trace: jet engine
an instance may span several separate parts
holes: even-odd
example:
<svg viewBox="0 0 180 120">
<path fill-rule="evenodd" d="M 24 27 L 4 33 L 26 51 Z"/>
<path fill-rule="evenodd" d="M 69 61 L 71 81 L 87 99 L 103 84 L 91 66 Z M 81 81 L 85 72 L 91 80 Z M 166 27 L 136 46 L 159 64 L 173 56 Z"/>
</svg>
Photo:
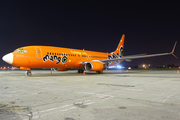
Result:
<svg viewBox="0 0 180 120">
<path fill-rule="evenodd" d="M 102 63 L 97 61 L 90 61 L 92 62 L 87 62 L 85 65 L 85 70 L 92 71 L 101 71 L 104 67 Z"/>
</svg>

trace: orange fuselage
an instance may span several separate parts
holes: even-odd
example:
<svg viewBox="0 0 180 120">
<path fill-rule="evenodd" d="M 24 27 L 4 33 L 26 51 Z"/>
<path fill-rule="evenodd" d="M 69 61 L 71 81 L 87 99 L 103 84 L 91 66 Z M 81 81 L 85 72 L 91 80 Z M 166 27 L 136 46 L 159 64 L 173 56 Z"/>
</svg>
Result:
<svg viewBox="0 0 180 120">
<path fill-rule="evenodd" d="M 12 65 L 19 66 L 17 67 L 36 68 L 81 68 L 85 67 L 81 64 L 82 61 L 86 61 L 99 60 L 107 59 L 109 53 L 97 52 L 90 51 L 84 50 L 72 49 L 59 47 L 43 46 L 25 46 L 27 47 L 23 47 L 16 49 L 13 53 L 13 61 Z M 27 52 L 24 52 L 25 51 Z"/>
</svg>

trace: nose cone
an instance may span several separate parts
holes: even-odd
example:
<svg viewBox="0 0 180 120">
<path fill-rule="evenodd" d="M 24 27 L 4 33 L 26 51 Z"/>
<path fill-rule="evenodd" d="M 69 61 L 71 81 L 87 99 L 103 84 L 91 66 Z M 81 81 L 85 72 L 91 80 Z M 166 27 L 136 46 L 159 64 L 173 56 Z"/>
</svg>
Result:
<svg viewBox="0 0 180 120">
<path fill-rule="evenodd" d="M 4 59 L 2 60 L 8 63 L 11 64 L 13 63 L 13 53 L 9 53 L 9 54 L 4 55 L 2 59 Z"/>
</svg>

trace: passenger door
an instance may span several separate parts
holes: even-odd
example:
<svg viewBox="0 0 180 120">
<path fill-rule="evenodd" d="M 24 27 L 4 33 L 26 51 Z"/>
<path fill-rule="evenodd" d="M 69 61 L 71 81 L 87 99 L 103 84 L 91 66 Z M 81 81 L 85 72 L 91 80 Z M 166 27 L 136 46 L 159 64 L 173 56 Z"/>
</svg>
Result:
<svg viewBox="0 0 180 120">
<path fill-rule="evenodd" d="M 35 47 L 36 53 L 36 59 L 42 59 L 42 51 L 40 47 Z"/>
</svg>

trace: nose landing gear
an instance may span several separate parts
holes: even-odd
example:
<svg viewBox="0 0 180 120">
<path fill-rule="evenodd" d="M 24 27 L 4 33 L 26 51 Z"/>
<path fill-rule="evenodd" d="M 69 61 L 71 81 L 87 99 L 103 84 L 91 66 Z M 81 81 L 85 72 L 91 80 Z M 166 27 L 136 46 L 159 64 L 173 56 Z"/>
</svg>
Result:
<svg viewBox="0 0 180 120">
<path fill-rule="evenodd" d="M 30 70 L 28 71 L 26 71 L 25 74 L 27 76 L 31 76 L 32 74 Z"/>
</svg>

